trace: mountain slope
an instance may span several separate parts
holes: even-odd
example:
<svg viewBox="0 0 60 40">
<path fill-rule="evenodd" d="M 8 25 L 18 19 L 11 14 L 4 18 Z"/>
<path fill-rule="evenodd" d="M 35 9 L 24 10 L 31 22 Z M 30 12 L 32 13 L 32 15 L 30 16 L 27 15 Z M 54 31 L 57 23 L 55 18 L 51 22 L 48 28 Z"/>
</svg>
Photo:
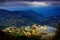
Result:
<svg viewBox="0 0 60 40">
<path fill-rule="evenodd" d="M 38 23 L 40 18 L 44 17 L 43 16 L 41 13 L 37 13 L 32 10 L 19 11 L 10 11 L 2 9 L 0 9 L 0 26 L 10 26 L 15 25 L 16 26 L 27 25 L 31 25 L 35 23 Z"/>
<path fill-rule="evenodd" d="M 49 26 L 56 27 L 57 25 L 60 21 L 60 14 L 58 14 L 47 18 L 43 20 L 42 21 L 41 23 Z"/>
</svg>

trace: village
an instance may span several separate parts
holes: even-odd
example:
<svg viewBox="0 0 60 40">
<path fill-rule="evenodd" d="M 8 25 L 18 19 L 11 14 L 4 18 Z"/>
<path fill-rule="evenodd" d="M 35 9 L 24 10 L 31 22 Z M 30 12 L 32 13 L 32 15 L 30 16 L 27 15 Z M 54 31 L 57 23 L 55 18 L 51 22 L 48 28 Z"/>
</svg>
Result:
<svg viewBox="0 0 60 40">
<path fill-rule="evenodd" d="M 4 29 L 4 30 L 2 31 L 7 32 L 14 36 L 25 36 L 29 37 L 34 36 L 39 36 L 40 37 L 41 35 L 41 39 L 47 39 L 45 40 L 52 39 L 52 35 L 53 37 L 55 35 L 55 31 L 51 32 L 49 31 L 48 26 L 44 25 L 45 26 L 35 24 L 31 26 L 24 26 L 26 27 L 23 26 L 19 28 L 18 28 L 15 26 L 9 27 Z"/>
</svg>

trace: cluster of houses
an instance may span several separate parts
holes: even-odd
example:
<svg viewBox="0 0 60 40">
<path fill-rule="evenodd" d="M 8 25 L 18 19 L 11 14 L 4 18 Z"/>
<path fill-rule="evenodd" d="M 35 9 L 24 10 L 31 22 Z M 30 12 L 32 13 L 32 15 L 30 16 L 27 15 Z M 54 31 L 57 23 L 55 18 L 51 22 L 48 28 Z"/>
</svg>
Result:
<svg viewBox="0 0 60 40">
<path fill-rule="evenodd" d="M 33 24 L 35 25 L 29 26 L 23 26 L 19 28 L 18 28 L 14 26 L 6 28 L 2 31 L 7 32 L 8 32 L 12 34 L 15 33 L 15 35 L 19 35 L 18 34 L 21 36 L 23 35 L 26 36 L 41 36 L 43 38 L 45 38 L 49 36 L 50 37 L 53 35 L 55 35 L 53 30 L 53 32 L 51 32 L 49 31 L 48 26 L 44 25 L 45 26 L 39 25 Z M 44 36 L 45 36 L 46 37 L 44 37 Z"/>
</svg>

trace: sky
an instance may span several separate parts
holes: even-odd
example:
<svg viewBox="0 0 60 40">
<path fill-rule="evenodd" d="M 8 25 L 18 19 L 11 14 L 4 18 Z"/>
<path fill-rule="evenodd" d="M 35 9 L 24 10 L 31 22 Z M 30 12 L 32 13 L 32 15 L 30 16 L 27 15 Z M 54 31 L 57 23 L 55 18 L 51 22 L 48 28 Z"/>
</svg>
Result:
<svg viewBox="0 0 60 40">
<path fill-rule="evenodd" d="M 0 0 L 0 2 L 12 1 L 60 1 L 60 0 Z"/>
<path fill-rule="evenodd" d="M 15 10 L 19 10 L 32 9 L 45 7 L 50 7 L 51 5 L 51 8 L 53 4 L 54 5 L 60 6 L 60 1 L 56 0 L 0 0 L 0 9 L 4 9 L 13 10 L 11 9 Z"/>
<path fill-rule="evenodd" d="M 39 8 L 44 7 L 48 7 L 52 6 L 50 7 L 56 6 L 60 6 L 60 2 L 59 1 L 55 2 L 57 1 L 51 2 L 35 2 L 37 1 L 31 2 L 23 1 L 19 1 L 15 2 L 17 1 L 13 1 L 11 2 L 6 2 L 0 3 L 0 9 L 4 9 L 5 8 L 9 9 L 13 8 L 16 9 L 14 8 L 19 9 L 19 8 L 22 9 L 23 7 L 23 11 L 26 7 L 26 9 L 33 8 L 38 8 L 41 7 Z"/>
<path fill-rule="evenodd" d="M 15 10 L 29 10 L 30 9 L 30 10 L 33 10 L 39 13 L 43 13 L 45 16 L 48 15 L 49 17 L 52 13 L 60 12 L 60 10 L 57 10 L 60 9 L 60 1 L 49 1 L 49 0 L 48 1 L 47 0 L 46 1 L 35 1 L 35 0 L 31 2 L 31 1 L 18 1 L 16 0 L 16 1 L 14 0 L 14 1 L 9 1 L 9 0 L 6 1 L 5 0 L 3 0 L 2 1 L 0 0 L 0 9 L 6 9 L 6 10 L 15 11 Z M 4 1 L 4 2 L 3 1 Z"/>
</svg>

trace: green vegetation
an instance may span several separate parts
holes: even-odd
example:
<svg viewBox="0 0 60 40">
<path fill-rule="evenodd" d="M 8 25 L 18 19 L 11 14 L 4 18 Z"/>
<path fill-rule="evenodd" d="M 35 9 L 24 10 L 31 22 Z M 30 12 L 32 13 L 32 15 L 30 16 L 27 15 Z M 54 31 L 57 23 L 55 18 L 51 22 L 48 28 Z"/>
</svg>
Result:
<svg viewBox="0 0 60 40">
<path fill-rule="evenodd" d="M 31 26 L 23 26 L 20 28 L 18 28 L 14 26 L 7 28 L 6 28 L 2 31 L 8 33 L 11 35 L 16 37 L 20 37 L 24 36 L 32 38 L 31 37 L 33 38 L 37 38 L 38 36 L 38 39 L 41 38 L 41 40 L 46 39 L 46 40 L 50 38 L 50 40 L 53 34 L 54 36 L 54 32 L 51 32 L 49 31 L 47 26 L 46 25 L 42 26 L 43 25 L 37 25 L 35 24 Z"/>
</svg>

